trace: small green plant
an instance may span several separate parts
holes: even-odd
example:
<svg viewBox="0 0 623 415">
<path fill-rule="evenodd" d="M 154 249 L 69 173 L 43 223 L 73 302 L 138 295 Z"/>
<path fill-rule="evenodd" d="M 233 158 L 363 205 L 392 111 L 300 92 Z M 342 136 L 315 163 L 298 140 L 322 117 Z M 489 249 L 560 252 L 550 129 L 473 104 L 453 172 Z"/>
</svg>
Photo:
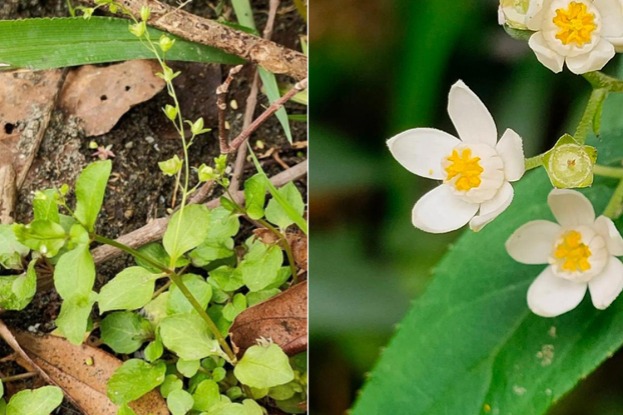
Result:
<svg viewBox="0 0 623 415">
<path fill-rule="evenodd" d="M 294 224 L 307 233 L 307 224 L 303 217 L 305 204 L 300 191 L 291 183 L 278 189 L 273 186 L 253 156 L 259 172 L 244 183 L 245 203 L 238 203 L 231 194 L 221 197 L 221 207 L 210 209 L 203 205 L 189 203 L 190 196 L 206 182 L 215 182 L 228 192 L 227 155 L 223 154 L 195 169 L 196 183 L 193 187 L 188 152 L 198 137 L 209 131 L 202 118 L 192 121 L 183 117 L 173 82 L 178 75 L 165 61 L 166 54 L 175 46 L 175 40 L 166 35 L 154 40 L 146 26 L 151 11 L 145 6 L 137 18 L 113 0 L 98 0 L 93 8 L 77 7 L 88 20 L 96 9 L 105 7 L 112 12 L 121 11 L 133 19 L 129 29 L 158 60 L 171 102 L 163 108 L 164 115 L 174 125 L 182 144 L 182 156 L 175 155 L 157 164 L 164 175 L 176 177 L 171 214 L 162 241 L 134 249 L 98 233 L 95 228 L 113 166 L 110 160 L 94 161 L 81 172 L 72 191 L 69 186 L 36 192 L 33 202 L 33 219 L 29 224 L 0 225 L 0 265 L 18 275 L 0 278 L 0 308 L 20 310 L 29 303 L 36 291 L 36 263 L 44 263 L 53 268 L 54 285 L 63 301 L 56 323 L 58 334 L 79 345 L 94 328 L 99 328 L 102 342 L 119 354 L 130 354 L 142 350 L 143 358 L 127 359 L 108 381 L 108 398 L 119 407 L 118 414 L 135 414 L 128 404 L 158 387 L 172 414 L 231 414 L 262 415 L 269 399 L 287 413 L 304 413 L 299 404 L 306 400 L 306 358 L 299 356 L 289 358 L 280 347 L 269 339 L 261 339 L 239 358 L 226 338 L 236 316 L 246 309 L 279 293 L 297 280 L 298 269 L 284 231 Z M 120 271 L 98 291 L 94 291 L 96 265 L 90 250 L 92 243 L 112 245 L 133 256 L 136 264 Z M 275 242 L 266 242 L 253 236 L 242 239 L 240 217 L 246 217 L 269 230 L 275 237 Z M 95 304 L 102 321 L 91 321 Z M 274 196 L 267 202 L 266 191 Z"/>
</svg>

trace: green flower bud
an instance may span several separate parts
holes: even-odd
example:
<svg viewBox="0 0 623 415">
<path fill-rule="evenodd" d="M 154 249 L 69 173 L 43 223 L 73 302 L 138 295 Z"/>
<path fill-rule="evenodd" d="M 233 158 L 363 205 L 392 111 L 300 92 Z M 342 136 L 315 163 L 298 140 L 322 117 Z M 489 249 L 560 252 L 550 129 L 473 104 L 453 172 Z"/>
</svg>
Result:
<svg viewBox="0 0 623 415">
<path fill-rule="evenodd" d="M 172 39 L 165 35 L 162 35 L 159 40 L 159 45 L 161 50 L 165 53 L 171 49 L 175 42 L 175 39 Z"/>
<path fill-rule="evenodd" d="M 138 22 L 140 23 L 133 24 L 129 26 L 129 31 L 137 37 L 142 37 L 145 33 L 146 29 L 146 25 L 145 22 Z"/>
<path fill-rule="evenodd" d="M 227 156 L 223 154 L 213 159 L 214 160 L 216 169 L 220 174 L 224 173 L 227 167 Z"/>
<path fill-rule="evenodd" d="M 204 123 L 204 121 L 202 117 L 201 117 L 195 121 L 192 125 L 191 127 L 191 131 L 193 135 L 198 135 L 203 133 Z"/>
<path fill-rule="evenodd" d="M 174 121 L 178 115 L 178 111 L 177 107 L 167 104 L 163 110 L 165 114 L 169 120 Z"/>
<path fill-rule="evenodd" d="M 144 22 L 148 21 L 151 13 L 150 8 L 147 6 L 142 6 L 140 10 L 141 21 L 142 20 Z"/>
<path fill-rule="evenodd" d="M 163 72 L 161 73 L 157 73 L 156 75 L 168 83 L 171 83 L 173 79 L 180 75 L 181 72 L 173 72 L 173 71 L 170 67 L 165 65 L 163 68 Z"/>
<path fill-rule="evenodd" d="M 552 185 L 558 188 L 576 188 L 587 187 L 591 185 L 593 181 L 593 167 L 596 161 L 597 155 L 597 151 L 594 147 L 583 145 L 577 142 L 572 136 L 565 134 L 558 141 L 553 148 L 546 153 L 543 158 L 544 166 L 549 176 Z"/>
<path fill-rule="evenodd" d="M 198 177 L 199 181 L 202 182 L 213 180 L 219 177 L 219 174 L 211 167 L 204 164 L 203 164 L 197 169 Z"/>
<path fill-rule="evenodd" d="M 170 176 L 176 175 L 181 169 L 183 164 L 182 160 L 175 154 L 173 157 L 165 161 L 159 162 L 158 163 L 159 168 L 165 175 Z"/>
</svg>

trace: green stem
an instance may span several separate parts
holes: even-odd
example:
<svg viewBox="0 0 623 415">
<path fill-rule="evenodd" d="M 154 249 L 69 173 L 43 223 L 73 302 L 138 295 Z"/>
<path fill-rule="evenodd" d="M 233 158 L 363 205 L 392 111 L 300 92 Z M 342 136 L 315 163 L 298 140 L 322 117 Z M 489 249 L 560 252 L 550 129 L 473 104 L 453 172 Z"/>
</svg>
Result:
<svg viewBox="0 0 623 415">
<path fill-rule="evenodd" d="M 614 220 L 618 218 L 621 214 L 622 209 L 623 205 L 623 179 L 621 179 L 614 192 L 609 202 L 604 211 L 603 215 L 609 218 Z"/>
<path fill-rule="evenodd" d="M 613 77 L 604 74 L 598 71 L 594 71 L 582 75 L 593 87 L 595 89 L 605 89 L 611 92 L 623 92 L 623 81 Z"/>
<path fill-rule="evenodd" d="M 529 158 L 525 159 L 525 169 L 526 171 L 539 167 L 543 165 L 543 162 L 544 154 L 539 154 L 539 155 Z"/>
<path fill-rule="evenodd" d="M 181 276 L 173 270 L 167 267 L 138 251 L 114 240 L 95 234 L 92 237 L 94 241 L 106 244 L 113 246 L 142 260 L 152 265 L 165 273 L 178 288 L 206 323 L 209 329 L 215 337 L 229 358 L 233 365 L 236 361 L 236 356 L 216 325 L 207 313 L 205 309 L 201 306 L 183 282 Z"/>
<path fill-rule="evenodd" d="M 623 168 L 619 167 L 613 167 L 598 165 L 597 164 L 593 166 L 593 173 L 598 176 L 613 178 L 623 179 Z"/>
<path fill-rule="evenodd" d="M 606 97 L 608 92 L 608 88 L 599 88 L 593 89 L 590 96 L 584 112 L 575 132 L 574 137 L 577 142 L 584 145 L 589 132 L 594 124 L 593 123 L 601 105 Z"/>
</svg>

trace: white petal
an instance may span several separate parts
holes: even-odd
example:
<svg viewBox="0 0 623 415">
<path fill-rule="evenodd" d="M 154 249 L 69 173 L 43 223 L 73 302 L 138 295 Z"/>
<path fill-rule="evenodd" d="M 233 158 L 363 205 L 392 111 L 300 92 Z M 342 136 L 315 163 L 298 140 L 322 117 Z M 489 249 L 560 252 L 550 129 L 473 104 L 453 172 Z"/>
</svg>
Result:
<svg viewBox="0 0 623 415">
<path fill-rule="evenodd" d="M 458 198 L 452 191 L 449 185 L 441 185 L 423 196 L 415 205 L 412 212 L 412 221 L 414 226 L 424 231 L 434 233 L 443 233 L 455 230 L 467 224 L 477 211 L 480 205 L 466 202 Z"/>
<path fill-rule="evenodd" d="M 497 140 L 497 130 L 493 119 L 489 111 L 478 97 L 461 81 L 457 81 L 450 89 L 448 105 L 448 112 L 461 140 L 467 143 L 484 144 L 494 147 Z"/>
<path fill-rule="evenodd" d="M 574 226 L 583 225 L 592 226 L 595 219 L 595 215 L 593 207 L 590 201 L 578 191 L 566 189 L 553 189 L 548 196 L 548 203 L 558 223 L 564 226 Z"/>
<path fill-rule="evenodd" d="M 619 0 L 595 0 L 594 4 L 599 11 L 602 23 L 601 22 L 600 35 L 607 38 L 623 36 L 623 8 Z"/>
<path fill-rule="evenodd" d="M 521 263 L 528 264 L 541 264 L 548 263 L 555 242 L 560 232 L 561 227 L 556 223 L 544 220 L 536 220 L 527 223 L 518 228 L 508 239 L 505 244 L 506 250 L 513 259 Z"/>
<path fill-rule="evenodd" d="M 470 228 L 476 232 L 482 229 L 487 224 L 493 220 L 507 208 L 511 204 L 514 193 L 512 186 L 507 182 L 504 183 L 493 199 L 483 202 L 480 206 L 479 214 L 470 220 Z"/>
<path fill-rule="evenodd" d="M 610 257 L 608 264 L 605 269 L 588 283 L 590 293 L 593 304 L 596 308 L 602 310 L 608 307 L 617 297 L 623 289 L 623 264 L 617 257 Z"/>
<path fill-rule="evenodd" d="M 608 41 L 614 46 L 616 54 L 617 53 L 622 53 L 623 51 L 623 37 L 618 37 L 616 38 L 608 38 Z"/>
<path fill-rule="evenodd" d="M 528 10 L 526 14 L 526 25 L 529 30 L 537 31 L 541 29 L 541 24 L 547 9 L 543 7 L 543 0 L 530 0 Z"/>
<path fill-rule="evenodd" d="M 442 168 L 441 162 L 443 158 L 449 156 L 455 146 L 461 143 L 459 139 L 449 134 L 439 130 L 428 128 L 418 128 L 405 131 L 389 139 L 387 143 L 390 151 L 396 160 L 404 167 L 411 172 L 417 175 L 428 178 L 440 180 L 446 177 L 445 173 Z"/>
<path fill-rule="evenodd" d="M 564 64 L 564 57 L 550 49 L 541 32 L 537 32 L 531 36 L 528 43 L 531 48 L 535 53 L 538 60 L 546 67 L 555 73 L 561 72 Z"/>
<path fill-rule="evenodd" d="M 552 272 L 551 267 L 547 267 L 536 279 L 528 289 L 527 299 L 529 308 L 536 314 L 543 317 L 555 317 L 571 310 L 577 306 L 582 300 L 586 291 L 587 283 L 578 283 L 555 276 Z"/>
<path fill-rule="evenodd" d="M 581 74 L 602 69 L 606 64 L 610 60 L 614 57 L 615 53 L 614 46 L 609 42 L 601 38 L 597 44 L 589 53 L 585 54 L 566 58 L 566 63 L 570 71 L 576 74 Z"/>
<path fill-rule="evenodd" d="M 510 129 L 507 129 L 502 136 L 496 146 L 497 151 L 504 163 L 504 168 L 506 180 L 511 181 L 519 180 L 523 175 L 525 171 L 525 164 L 522 139 L 517 133 Z"/>
<path fill-rule="evenodd" d="M 623 238 L 615 226 L 612 220 L 602 215 L 597 218 L 592 228 L 603 237 L 607 245 L 608 251 L 611 255 L 618 256 L 623 256 Z"/>
</svg>

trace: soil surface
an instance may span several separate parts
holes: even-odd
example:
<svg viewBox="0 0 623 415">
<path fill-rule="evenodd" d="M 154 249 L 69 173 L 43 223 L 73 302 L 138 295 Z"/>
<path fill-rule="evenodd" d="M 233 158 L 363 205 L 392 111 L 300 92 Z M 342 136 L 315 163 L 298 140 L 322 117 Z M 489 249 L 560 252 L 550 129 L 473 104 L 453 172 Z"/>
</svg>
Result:
<svg viewBox="0 0 623 415">
<path fill-rule="evenodd" d="M 16 222 L 27 223 L 32 219 L 31 203 L 34 191 L 72 183 L 86 164 L 97 159 L 88 144 L 93 140 L 102 146 L 110 146 L 114 154 L 112 175 L 97 226 L 97 232 L 110 238 L 115 238 L 143 226 L 152 219 L 164 216 L 171 207 L 173 179 L 162 175 L 157 166 L 157 162 L 170 158 L 175 154 L 182 155 L 180 140 L 160 109 L 170 102 L 165 90 L 154 98 L 133 108 L 125 114 L 111 131 L 98 137 L 86 137 L 80 127 L 80 120 L 55 109 L 36 157 L 23 185 L 19 190 L 15 216 Z M 216 65 L 188 63 L 171 63 L 171 67 L 183 73 L 175 82 L 183 113 L 188 120 L 201 116 L 213 130 L 197 140 L 191 149 L 191 167 L 210 162 L 219 154 L 215 88 L 225 79 L 229 68 Z M 23 312 L 5 312 L 2 317 L 8 326 L 39 332 L 51 332 L 60 307 L 59 297 L 43 275 L 39 275 L 42 283 L 33 302 Z M 295 149 L 288 143 L 276 118 L 272 117 L 250 138 L 258 156 L 273 147 L 282 161 L 291 166 L 306 159 L 305 150 Z M 66 0 L 6 0 L 0 7 L 0 19 L 63 16 L 68 16 Z M 228 109 L 227 118 L 231 126 L 230 137 L 235 137 L 240 130 L 247 97 L 255 68 L 247 64 L 231 85 L 228 102 L 235 101 Z M 304 23 L 289 3 L 281 7 L 275 24 L 273 40 L 296 50 L 300 50 L 299 36 L 305 33 Z M 125 266 L 134 262 L 130 258 L 123 256 L 99 266 L 96 290 Z M 187 11 L 206 17 L 215 17 L 214 8 L 218 2 L 196 0 L 184 7 Z M 260 161 L 269 176 L 284 170 L 276 158 L 267 156 Z M 268 8 L 267 1 L 252 1 L 259 27 L 263 27 Z M 305 123 L 291 122 L 294 142 L 307 140 Z M 39 380 L 34 378 L 23 382 L 13 382 L 8 386 L 9 392 L 39 386 Z M 0 378 L 22 372 L 20 367 L 0 364 Z M 286 107 L 290 114 L 305 113 L 305 107 L 290 102 Z M 64 403 L 56 414 L 80 414 L 70 404 Z M 269 103 L 260 92 L 255 115 L 260 114 Z M 11 351 L 6 345 L 0 344 L 0 356 L 10 355 Z M 254 166 L 248 162 L 245 168 L 246 175 L 255 173 Z M 305 190 L 305 181 L 299 181 L 296 185 Z M 173 5 L 177 1 L 166 1 Z"/>
</svg>

